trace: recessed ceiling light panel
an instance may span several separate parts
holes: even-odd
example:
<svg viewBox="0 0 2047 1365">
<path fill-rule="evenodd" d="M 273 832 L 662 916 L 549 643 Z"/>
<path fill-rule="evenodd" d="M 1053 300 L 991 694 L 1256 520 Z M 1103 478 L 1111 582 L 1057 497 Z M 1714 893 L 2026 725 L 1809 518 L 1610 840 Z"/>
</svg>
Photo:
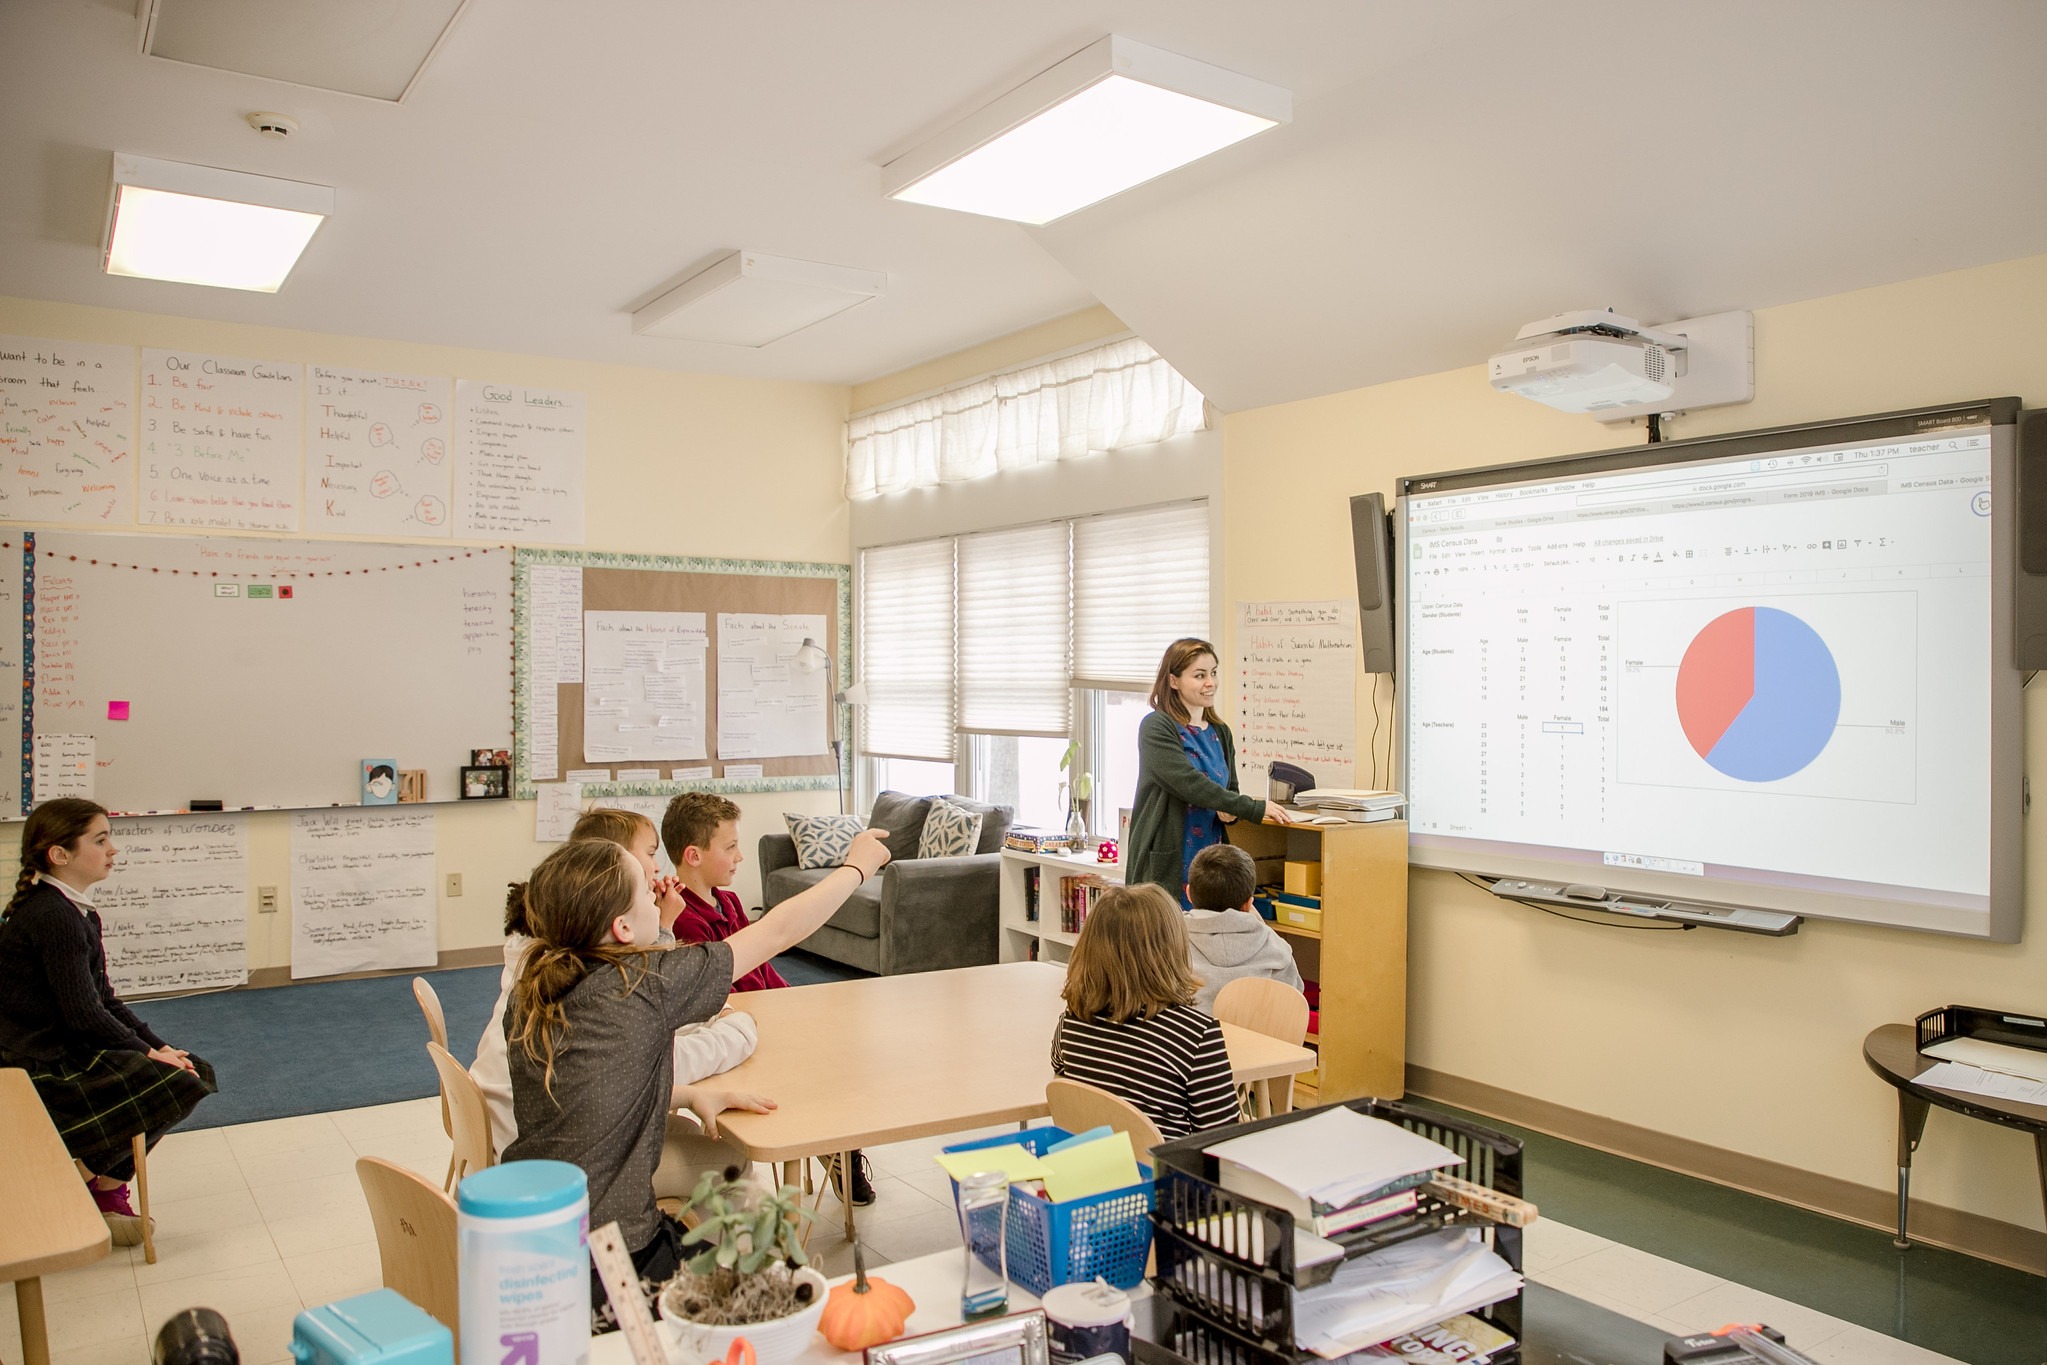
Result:
<svg viewBox="0 0 2047 1365">
<path fill-rule="evenodd" d="M 883 167 L 883 190 L 888 197 L 1036 225 L 1046 223 L 1156 177 L 1291 119 L 1291 95 L 1284 89 L 1112 34 L 1067 59 Z"/>
<path fill-rule="evenodd" d="M 738 251 L 724 257 L 633 313 L 633 331 L 639 334 L 754 348 L 762 347 L 881 295 L 887 286 L 885 273 L 773 256 L 751 251 Z"/>
<path fill-rule="evenodd" d="M 277 292 L 334 204 L 330 187 L 116 153 L 103 253 L 105 273 L 262 292 Z"/>
</svg>

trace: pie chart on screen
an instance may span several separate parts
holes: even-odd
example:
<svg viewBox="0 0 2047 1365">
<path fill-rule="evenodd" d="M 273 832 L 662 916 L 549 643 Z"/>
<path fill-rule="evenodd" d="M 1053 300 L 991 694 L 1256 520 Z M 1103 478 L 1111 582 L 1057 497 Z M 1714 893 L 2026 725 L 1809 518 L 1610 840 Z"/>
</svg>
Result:
<svg viewBox="0 0 2047 1365">
<path fill-rule="evenodd" d="M 1688 644 L 1677 675 L 1675 708 L 1688 743 L 1703 760 L 1724 775 L 1744 782 L 1769 782 L 1792 776 L 1813 762 L 1831 741 L 1840 712 L 1841 684 L 1835 658 L 1820 635 L 1802 618 L 1781 609 L 1757 606 L 1729 611 L 1709 622 Z"/>
</svg>

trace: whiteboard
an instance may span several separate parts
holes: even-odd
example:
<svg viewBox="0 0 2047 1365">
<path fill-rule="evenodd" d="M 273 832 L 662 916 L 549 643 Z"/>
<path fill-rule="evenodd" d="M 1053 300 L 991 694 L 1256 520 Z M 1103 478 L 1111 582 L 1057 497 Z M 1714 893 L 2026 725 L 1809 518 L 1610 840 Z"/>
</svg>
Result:
<svg viewBox="0 0 2047 1365">
<path fill-rule="evenodd" d="M 358 805 L 362 759 L 426 770 L 428 800 L 457 800 L 460 771 L 474 748 L 509 748 L 512 734 L 512 592 L 510 551 L 499 548 L 47 531 L 35 534 L 29 572 L 12 574 L 26 598 L 29 717 L 23 735 L 93 735 L 97 765 L 94 798 L 112 810 L 133 813 L 187 808 L 193 799 L 219 799 L 227 809 Z"/>
</svg>

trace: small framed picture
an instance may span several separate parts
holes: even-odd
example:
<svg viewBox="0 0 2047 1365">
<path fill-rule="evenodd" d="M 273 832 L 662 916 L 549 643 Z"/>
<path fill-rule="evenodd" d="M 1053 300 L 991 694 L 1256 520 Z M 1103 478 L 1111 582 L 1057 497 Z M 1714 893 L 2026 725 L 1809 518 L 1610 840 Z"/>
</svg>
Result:
<svg viewBox="0 0 2047 1365">
<path fill-rule="evenodd" d="M 1041 1308 L 913 1337 L 866 1349 L 865 1365 L 951 1365 L 971 1361 L 978 1365 L 1047 1365 L 1049 1354 L 1046 1318 Z"/>
<path fill-rule="evenodd" d="M 464 766 L 461 770 L 461 800 L 504 799 L 508 797 L 510 788 L 510 767 L 500 764 Z"/>
<path fill-rule="evenodd" d="M 511 762 L 509 751 L 505 749 L 473 749 L 472 753 L 471 764 L 478 767 L 509 767 Z"/>
</svg>

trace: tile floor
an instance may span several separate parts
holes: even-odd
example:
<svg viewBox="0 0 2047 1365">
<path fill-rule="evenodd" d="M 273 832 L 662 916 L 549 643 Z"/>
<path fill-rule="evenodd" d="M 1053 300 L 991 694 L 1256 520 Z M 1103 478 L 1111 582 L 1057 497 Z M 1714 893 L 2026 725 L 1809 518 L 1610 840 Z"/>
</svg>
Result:
<svg viewBox="0 0 2047 1365">
<path fill-rule="evenodd" d="M 227 1316 L 247 1365 L 287 1362 L 292 1320 L 301 1309 L 375 1288 L 381 1280 L 374 1235 L 353 1169 L 358 1156 L 379 1155 L 440 1181 L 450 1147 L 440 1128 L 438 1100 L 426 1100 L 170 1135 L 149 1160 L 159 1262 L 145 1265 L 139 1249 L 117 1248 L 103 1263 L 45 1279 L 53 1365 L 135 1365 L 149 1360 L 154 1330 L 171 1312 L 200 1304 Z M 1934 1365 L 1951 1359 L 1773 1296 L 1565 1225 L 1544 1221 L 1529 1229 L 1526 1259 L 1530 1278 L 1630 1317 L 1683 1333 L 1758 1317 L 1782 1328 L 1798 1348 L 1828 1365 Z M 871 1265 L 919 1256 L 959 1244 L 948 1183 L 930 1158 L 940 1147 L 976 1132 L 873 1149 L 877 1201 L 858 1216 Z M 811 1248 L 830 1275 L 851 1271 L 851 1250 L 839 1230 L 841 1210 L 827 1193 Z M 21 1360 L 12 1286 L 0 1286 L 0 1362 Z"/>
</svg>

